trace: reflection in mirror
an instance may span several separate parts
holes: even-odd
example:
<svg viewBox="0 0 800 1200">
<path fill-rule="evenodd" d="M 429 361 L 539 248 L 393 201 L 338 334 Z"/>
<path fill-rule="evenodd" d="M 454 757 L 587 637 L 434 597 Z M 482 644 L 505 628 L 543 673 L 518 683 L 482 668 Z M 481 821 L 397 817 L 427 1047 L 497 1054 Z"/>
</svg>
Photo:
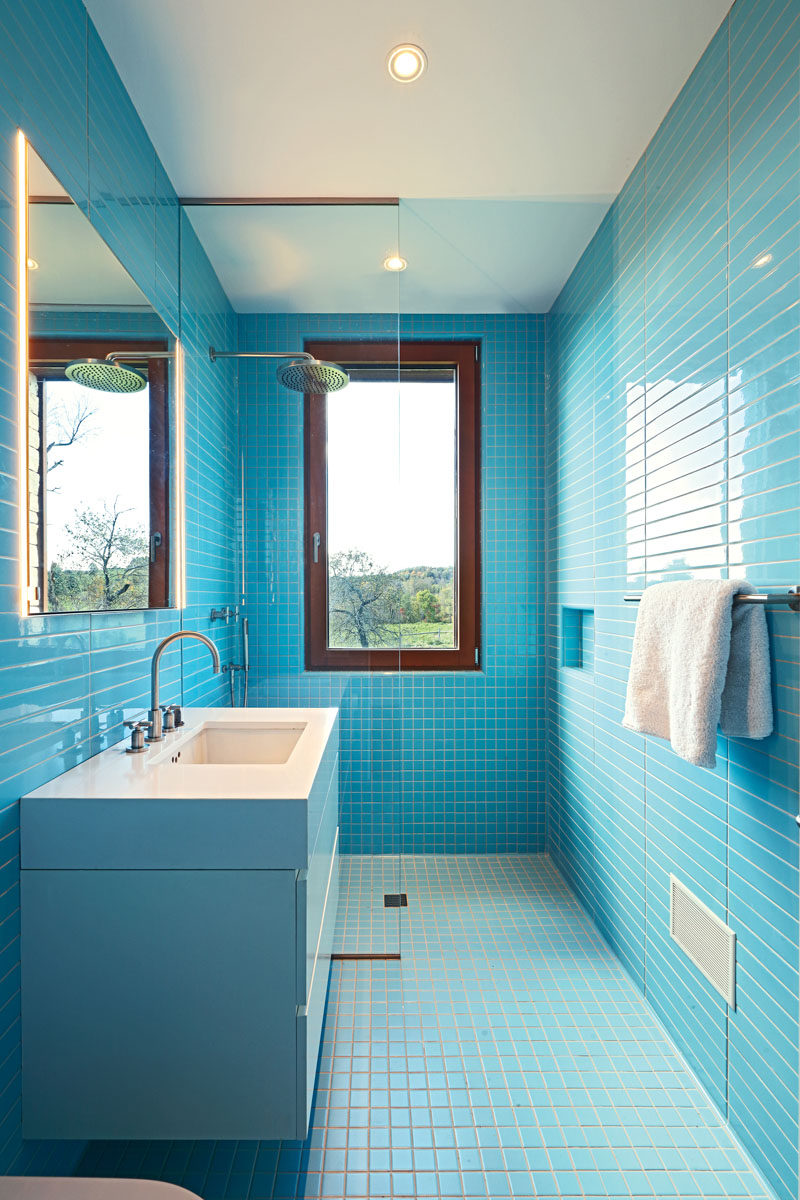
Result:
<svg viewBox="0 0 800 1200">
<path fill-rule="evenodd" d="M 27 445 L 28 465 L 27 612 L 44 612 L 163 608 L 176 603 L 176 565 L 180 558 L 176 512 L 176 406 L 172 392 L 177 382 L 175 338 L 106 244 L 36 153 L 28 147 L 28 364 Z"/>
</svg>

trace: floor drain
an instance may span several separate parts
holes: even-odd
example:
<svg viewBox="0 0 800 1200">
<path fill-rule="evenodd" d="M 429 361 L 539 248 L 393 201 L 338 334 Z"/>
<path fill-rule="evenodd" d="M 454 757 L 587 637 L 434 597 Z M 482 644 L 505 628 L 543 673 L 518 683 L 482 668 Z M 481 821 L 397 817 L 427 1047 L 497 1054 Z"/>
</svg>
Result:
<svg viewBox="0 0 800 1200">
<path fill-rule="evenodd" d="M 395 894 L 384 894 L 384 906 L 387 908 L 402 907 L 408 907 L 407 893 L 397 893 Z"/>
<path fill-rule="evenodd" d="M 331 961 L 400 961 L 401 957 L 400 952 L 331 952 Z"/>
</svg>

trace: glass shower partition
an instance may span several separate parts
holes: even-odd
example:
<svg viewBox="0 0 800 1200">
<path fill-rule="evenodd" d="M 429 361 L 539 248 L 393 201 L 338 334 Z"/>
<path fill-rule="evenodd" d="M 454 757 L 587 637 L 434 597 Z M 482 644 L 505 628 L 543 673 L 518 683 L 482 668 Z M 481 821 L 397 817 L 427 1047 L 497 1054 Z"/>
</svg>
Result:
<svg viewBox="0 0 800 1200">
<path fill-rule="evenodd" d="M 244 619 L 248 622 L 250 650 L 249 705 L 271 707 L 337 707 L 341 726 L 339 759 L 341 899 L 335 952 L 343 957 L 399 955 L 402 833 L 400 715 L 398 550 L 403 534 L 398 427 L 398 276 L 384 264 L 399 254 L 397 203 L 278 202 L 261 204 L 193 205 L 185 209 L 236 311 L 236 351 L 246 355 L 274 352 L 306 355 L 342 366 L 351 379 L 347 386 L 325 393 L 287 387 L 280 368 L 290 361 L 247 356 L 236 359 L 241 434 Z"/>
<path fill-rule="evenodd" d="M 598 220 L 597 206 L 517 198 L 425 197 L 400 200 L 400 247 L 405 266 L 400 273 L 400 475 L 415 480 L 415 495 L 404 507 L 416 541 L 408 555 L 414 566 L 412 613 L 400 654 L 399 686 L 401 771 L 398 787 L 403 814 L 403 889 L 408 899 L 400 949 L 410 950 L 420 906 L 448 905 L 461 864 L 449 857 L 455 854 L 494 854 L 541 845 L 544 818 L 541 737 L 544 697 L 542 650 L 544 633 L 543 416 L 543 318 L 558 286 L 563 230 L 585 230 L 587 241 Z"/>
</svg>

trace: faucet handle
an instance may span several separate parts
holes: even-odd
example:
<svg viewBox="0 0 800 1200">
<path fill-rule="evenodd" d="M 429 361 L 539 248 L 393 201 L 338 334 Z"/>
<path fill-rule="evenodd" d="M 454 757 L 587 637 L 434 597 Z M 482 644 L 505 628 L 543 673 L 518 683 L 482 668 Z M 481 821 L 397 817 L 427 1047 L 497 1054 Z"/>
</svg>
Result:
<svg viewBox="0 0 800 1200">
<path fill-rule="evenodd" d="M 176 728 L 175 717 L 176 710 L 174 705 L 161 705 L 161 710 L 163 714 L 163 732 L 171 732 Z"/>
<path fill-rule="evenodd" d="M 131 742 L 130 746 L 126 748 L 126 753 L 133 754 L 138 754 L 146 752 L 145 737 L 145 730 L 149 730 L 151 724 L 145 720 L 143 721 L 127 721 L 123 722 L 124 727 L 131 730 Z"/>
<path fill-rule="evenodd" d="M 176 729 L 182 727 L 185 723 L 182 718 L 182 709 L 181 705 L 173 705 L 171 706 L 173 714 L 174 726 Z"/>
</svg>

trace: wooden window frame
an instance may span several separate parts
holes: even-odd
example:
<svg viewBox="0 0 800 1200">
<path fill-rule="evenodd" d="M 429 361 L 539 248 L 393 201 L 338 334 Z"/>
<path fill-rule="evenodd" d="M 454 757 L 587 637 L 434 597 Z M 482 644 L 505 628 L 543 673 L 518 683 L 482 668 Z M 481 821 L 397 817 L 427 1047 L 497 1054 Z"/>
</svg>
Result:
<svg viewBox="0 0 800 1200">
<path fill-rule="evenodd" d="M 170 406 L 167 359 L 152 359 L 147 364 L 149 395 L 149 523 L 148 540 L 156 530 L 161 533 L 161 541 L 156 552 L 155 562 L 150 558 L 148 584 L 148 607 L 133 609 L 103 609 L 90 611 L 145 611 L 170 607 L 171 559 L 171 536 Z M 116 336 L 90 338 L 68 337 L 31 337 L 29 341 L 29 361 L 59 364 L 85 358 L 104 359 L 110 351 L 126 350 L 133 354 L 162 353 L 170 349 L 165 339 L 133 340 Z M 63 369 L 31 366 L 31 370 L 40 384 L 44 381 L 65 381 Z M 47 596 L 43 578 L 40 585 L 43 602 Z M 44 464 L 41 460 L 38 469 L 44 479 Z M 44 443 L 40 448 L 40 460 L 44 453 Z M 42 563 L 41 570 L 46 573 L 46 564 Z M 46 512 L 42 507 L 42 515 L 46 522 Z"/>
<path fill-rule="evenodd" d="M 351 365 L 384 363 L 392 367 L 421 366 L 455 367 L 456 379 L 457 560 L 453 577 L 453 602 L 456 648 L 339 649 L 328 647 L 327 491 L 326 444 L 326 396 L 306 395 L 304 431 L 305 525 L 305 663 L 307 671 L 391 671 L 395 670 L 480 671 L 481 558 L 480 549 L 480 343 L 474 340 L 404 341 L 306 340 L 304 349 L 322 360 Z M 320 534 L 317 563 L 313 562 L 312 539 L 315 532 Z"/>
</svg>

